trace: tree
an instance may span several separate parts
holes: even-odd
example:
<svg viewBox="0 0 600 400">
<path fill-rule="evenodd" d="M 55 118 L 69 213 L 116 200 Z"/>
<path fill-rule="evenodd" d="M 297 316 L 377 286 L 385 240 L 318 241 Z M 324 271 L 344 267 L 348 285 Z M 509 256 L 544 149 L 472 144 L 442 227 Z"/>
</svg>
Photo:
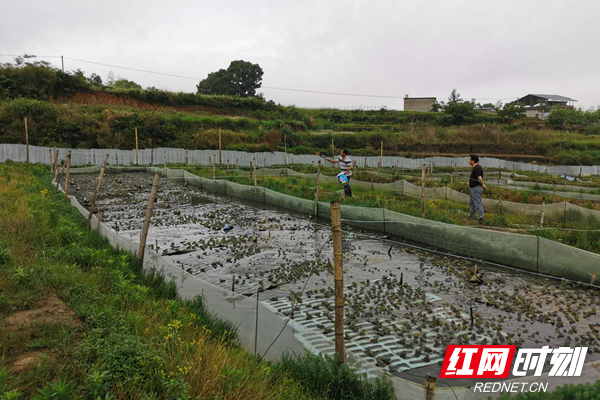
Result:
<svg viewBox="0 0 600 400">
<path fill-rule="evenodd" d="M 142 89 L 141 85 L 138 84 L 132 81 L 130 81 L 124 78 L 119 77 L 112 85 L 113 88 L 118 89 L 130 90 L 131 89 Z"/>
<path fill-rule="evenodd" d="M 221 69 L 215 72 L 210 73 L 207 77 L 198 83 L 197 92 L 203 94 L 233 95 L 243 97 L 252 97 L 256 96 L 256 89 L 260 88 L 262 83 L 263 69 L 257 64 L 253 64 L 249 62 L 241 60 L 232 61 L 227 69 Z"/>
<path fill-rule="evenodd" d="M 510 121 L 525 117 L 525 106 L 521 103 L 515 102 L 511 102 L 505 104 L 502 108 L 497 109 L 497 114 L 502 117 Z"/>
<path fill-rule="evenodd" d="M 458 93 L 457 89 L 453 89 L 449 97 L 448 98 L 449 103 L 456 102 L 460 102 L 464 101 L 460 98 L 460 93 Z"/>
<path fill-rule="evenodd" d="M 94 86 L 101 87 L 103 86 L 103 82 L 101 77 L 98 75 L 94 73 L 92 73 L 90 77 L 87 78 L 87 80 L 90 84 Z"/>
</svg>

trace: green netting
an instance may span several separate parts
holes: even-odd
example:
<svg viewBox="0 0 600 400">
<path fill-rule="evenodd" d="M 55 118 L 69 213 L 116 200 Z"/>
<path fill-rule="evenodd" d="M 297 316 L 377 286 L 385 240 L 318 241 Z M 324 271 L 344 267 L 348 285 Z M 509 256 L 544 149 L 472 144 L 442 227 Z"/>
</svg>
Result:
<svg viewBox="0 0 600 400">
<path fill-rule="evenodd" d="M 269 204 L 285 208 L 286 209 L 304 213 L 307 214 L 314 214 L 314 201 L 299 198 L 292 196 L 287 195 L 274 191 L 270 189 L 266 189 L 265 193 L 266 197 L 266 202 Z"/>
<path fill-rule="evenodd" d="M 539 272 L 550 275 L 564 277 L 570 279 L 589 283 L 594 273 L 600 275 L 600 255 L 582 250 L 544 238 L 540 238 L 539 257 Z"/>
<path fill-rule="evenodd" d="M 485 260 L 496 262 L 526 270 L 535 271 L 537 267 L 537 237 L 533 236 L 493 231 L 461 226 L 426 220 L 386 210 L 385 214 L 386 224 L 386 232 L 439 248 L 470 256 L 481 258 Z"/>
<path fill-rule="evenodd" d="M 350 221 L 343 221 L 343 224 L 348 224 L 365 228 L 384 232 L 386 231 L 385 220 L 385 214 L 386 210 L 379 208 L 373 208 L 345 205 L 341 205 L 341 218 L 344 220 L 352 220 Z M 361 222 L 363 221 L 380 221 L 378 222 Z"/>
<path fill-rule="evenodd" d="M 240 184 L 234 182 L 226 181 L 222 181 L 225 182 L 225 187 L 227 195 L 244 199 L 256 202 L 265 203 L 266 201 L 265 193 L 266 189 L 262 187 L 255 188 L 252 186 Z"/>
<path fill-rule="evenodd" d="M 226 194 L 226 182 L 228 181 L 222 180 L 216 180 L 208 179 L 204 178 L 203 180 L 202 178 L 202 189 L 222 194 Z"/>
</svg>

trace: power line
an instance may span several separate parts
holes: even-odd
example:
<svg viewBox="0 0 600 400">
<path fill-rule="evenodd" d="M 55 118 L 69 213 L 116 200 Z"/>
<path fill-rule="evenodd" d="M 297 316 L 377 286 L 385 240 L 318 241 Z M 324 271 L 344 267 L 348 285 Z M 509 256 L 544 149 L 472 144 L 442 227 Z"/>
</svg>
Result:
<svg viewBox="0 0 600 400">
<path fill-rule="evenodd" d="M 262 86 L 261 89 L 285 91 L 306 93 L 331 95 L 355 97 L 380 98 L 393 99 L 404 99 L 404 96 L 379 95 L 369 94 L 363 94 L 340 92 L 335 92 L 287 88 L 267 86 Z M 179 78 L 198 81 L 202 80 L 202 78 L 180 75 L 161 72 L 135 68 L 103 63 L 68 57 L 63 58 L 67 60 L 108 67 L 152 74 Z M 496 100 L 513 99 L 516 97 L 493 97 L 489 98 L 475 98 L 479 100 Z M 49 55 L 51 56 L 35 56 L 31 58 L 61 58 L 61 56 Z M 0 56 L 15 57 L 20 57 L 23 55 L 9 54 L 0 54 Z"/>
</svg>

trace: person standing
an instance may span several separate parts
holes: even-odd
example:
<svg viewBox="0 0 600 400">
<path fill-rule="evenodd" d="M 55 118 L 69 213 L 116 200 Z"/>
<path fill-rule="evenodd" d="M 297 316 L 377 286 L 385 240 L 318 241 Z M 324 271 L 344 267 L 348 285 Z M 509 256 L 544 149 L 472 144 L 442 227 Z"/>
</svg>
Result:
<svg viewBox="0 0 600 400">
<path fill-rule="evenodd" d="M 483 191 L 487 189 L 487 188 L 483 180 L 483 170 L 479 163 L 479 157 L 476 155 L 470 155 L 469 160 L 469 164 L 471 165 L 472 169 L 469 182 L 470 192 L 470 218 L 475 219 L 476 211 L 479 213 L 479 223 L 484 224 L 484 212 L 482 198 Z"/>
<path fill-rule="evenodd" d="M 345 197 L 352 197 L 352 193 L 350 185 L 350 181 L 352 174 L 353 165 L 353 161 L 349 158 L 347 150 L 341 149 L 340 156 L 336 159 L 325 158 L 325 160 L 334 164 L 338 164 L 340 168 L 342 173 L 347 177 L 348 183 L 344 187 Z"/>
</svg>

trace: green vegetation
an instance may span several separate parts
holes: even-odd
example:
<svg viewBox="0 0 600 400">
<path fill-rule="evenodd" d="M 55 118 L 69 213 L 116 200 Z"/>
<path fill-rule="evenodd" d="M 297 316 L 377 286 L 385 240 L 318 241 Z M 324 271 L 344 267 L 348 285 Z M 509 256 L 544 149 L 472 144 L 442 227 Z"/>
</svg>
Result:
<svg viewBox="0 0 600 400">
<path fill-rule="evenodd" d="M 256 89 L 260 88 L 262 82 L 263 70 L 258 64 L 253 64 L 249 62 L 241 60 L 232 61 L 227 69 L 221 69 L 215 72 L 209 74 L 207 78 L 199 82 L 197 89 L 199 94 L 224 95 L 246 97 L 252 97 L 256 96 Z"/>
<path fill-rule="evenodd" d="M 45 167 L 10 164 L 0 165 L 0 239 L 0 399 L 192 399 L 209 398 L 232 399 L 329 399 L 338 393 L 325 386 L 306 388 L 293 378 L 290 369 L 305 370 L 316 362 L 307 358 L 305 366 L 273 365 L 258 360 L 238 347 L 236 328 L 206 311 L 202 297 L 189 300 L 178 299 L 174 284 L 165 282 L 158 274 L 143 271 L 132 256 L 114 249 L 95 232 L 87 230 L 85 220 L 50 183 L 51 176 Z M 321 380 L 334 382 L 342 371 L 349 382 L 364 382 L 354 398 L 345 393 L 336 399 L 366 398 L 372 386 L 338 365 L 324 371 Z M 376 382 L 378 390 L 391 394 L 388 383 Z"/>
<path fill-rule="evenodd" d="M 105 86 L 98 74 L 87 76 L 81 71 L 62 72 L 45 62 L 33 62 L 25 56 L 13 64 L 0 64 L 0 143 L 23 143 L 23 118 L 28 117 L 30 144 L 77 148 L 112 148 L 131 149 L 134 145 L 134 127 L 138 128 L 142 147 L 184 147 L 190 149 L 218 148 L 217 130 L 224 132 L 224 149 L 250 151 L 284 150 L 284 136 L 290 153 L 305 154 L 329 150 L 333 139 L 336 149 L 347 148 L 352 156 L 378 155 L 383 140 L 385 155 L 421 156 L 434 155 L 479 154 L 520 160 L 583 165 L 600 164 L 600 133 L 598 126 L 599 112 L 553 109 L 547 124 L 542 121 L 522 118 L 522 109 L 519 105 L 507 104 L 496 115 L 478 111 L 471 103 L 462 101 L 458 93 L 454 93 L 447 105 L 440 106 L 442 112 L 409 112 L 383 109 L 376 111 L 321 109 L 306 109 L 282 106 L 253 95 L 262 72 L 245 62 L 234 62 L 216 78 L 202 81 L 200 93 L 227 93 L 236 95 L 211 95 L 191 93 L 173 93 L 153 88 L 141 89 L 138 84 L 123 78 L 111 78 Z"/>
</svg>

